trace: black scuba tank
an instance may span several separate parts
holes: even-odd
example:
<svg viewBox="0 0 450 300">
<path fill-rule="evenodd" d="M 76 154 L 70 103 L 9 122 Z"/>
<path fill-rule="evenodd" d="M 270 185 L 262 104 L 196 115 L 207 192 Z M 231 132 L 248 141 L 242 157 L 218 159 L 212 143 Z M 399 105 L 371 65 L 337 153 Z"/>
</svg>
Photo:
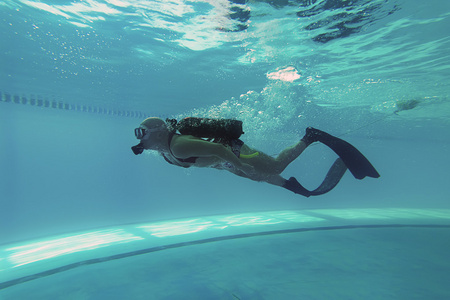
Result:
<svg viewBox="0 0 450 300">
<path fill-rule="evenodd" d="M 238 120 L 228 119 L 211 119 L 207 118 L 187 117 L 178 122 L 173 119 L 167 119 L 166 121 L 173 129 L 178 130 L 181 134 L 188 135 L 192 135 L 197 137 L 206 138 L 213 138 L 230 140 L 234 139 L 238 139 L 243 133 L 242 126 L 243 122 Z"/>
</svg>

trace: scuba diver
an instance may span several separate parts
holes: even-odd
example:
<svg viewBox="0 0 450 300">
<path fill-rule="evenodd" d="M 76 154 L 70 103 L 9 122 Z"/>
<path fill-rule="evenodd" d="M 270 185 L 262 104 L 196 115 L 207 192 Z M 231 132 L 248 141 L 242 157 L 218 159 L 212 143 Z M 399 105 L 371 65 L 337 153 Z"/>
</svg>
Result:
<svg viewBox="0 0 450 300">
<path fill-rule="evenodd" d="M 135 155 L 141 154 L 145 150 L 154 150 L 159 152 L 168 163 L 185 168 L 194 167 L 210 167 L 228 171 L 242 177 L 279 186 L 306 197 L 325 194 L 334 188 L 348 169 L 358 179 L 362 179 L 366 176 L 376 178 L 380 176 L 376 170 L 367 159 L 353 146 L 347 142 L 315 128 L 307 127 L 305 136 L 296 144 L 285 149 L 275 158 L 248 146 L 238 138 L 243 134 L 241 121 L 225 119 L 186 118 L 179 122 L 167 118 L 166 122 L 159 118 L 152 117 L 144 120 L 135 131 L 135 135 L 141 142 L 131 148 Z M 311 191 L 305 188 L 293 177 L 286 179 L 280 175 L 290 163 L 294 161 L 306 148 L 314 142 L 320 142 L 332 149 L 338 156 L 319 187 Z"/>
</svg>

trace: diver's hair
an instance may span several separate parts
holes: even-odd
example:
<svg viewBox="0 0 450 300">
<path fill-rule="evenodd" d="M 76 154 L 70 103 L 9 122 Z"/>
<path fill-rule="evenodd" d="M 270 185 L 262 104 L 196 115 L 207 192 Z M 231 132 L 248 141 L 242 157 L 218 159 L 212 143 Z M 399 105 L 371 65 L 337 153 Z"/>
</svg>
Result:
<svg viewBox="0 0 450 300">
<path fill-rule="evenodd" d="M 157 127 L 166 126 L 166 124 L 162 119 L 155 117 L 150 117 L 141 122 L 141 126 L 143 126 L 147 128 L 148 129 L 156 128 Z"/>
</svg>

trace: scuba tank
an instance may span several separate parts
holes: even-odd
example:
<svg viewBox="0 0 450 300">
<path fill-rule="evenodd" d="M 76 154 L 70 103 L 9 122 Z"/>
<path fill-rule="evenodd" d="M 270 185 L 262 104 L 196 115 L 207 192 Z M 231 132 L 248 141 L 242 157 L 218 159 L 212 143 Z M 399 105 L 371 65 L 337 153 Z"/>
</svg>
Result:
<svg viewBox="0 0 450 300">
<path fill-rule="evenodd" d="M 173 131 L 177 130 L 184 135 L 190 135 L 202 138 L 233 140 L 237 139 L 244 133 L 242 129 L 242 121 L 230 119 L 215 119 L 191 117 L 187 117 L 178 122 L 176 119 L 166 119 L 169 128 Z"/>
</svg>

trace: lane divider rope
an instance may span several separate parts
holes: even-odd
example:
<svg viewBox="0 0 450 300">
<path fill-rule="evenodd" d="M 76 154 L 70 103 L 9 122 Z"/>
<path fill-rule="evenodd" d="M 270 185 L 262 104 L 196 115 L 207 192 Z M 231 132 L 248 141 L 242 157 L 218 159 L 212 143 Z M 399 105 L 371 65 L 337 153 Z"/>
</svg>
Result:
<svg viewBox="0 0 450 300">
<path fill-rule="evenodd" d="M 5 92 L 0 91 L 0 102 L 34 106 L 43 108 L 60 109 L 58 110 L 74 111 L 86 113 L 100 114 L 113 116 L 135 118 L 144 119 L 150 115 L 146 113 L 141 111 L 128 111 L 104 108 L 102 107 L 88 105 L 72 104 L 65 102 L 52 99 L 52 100 L 38 96 L 31 95 L 30 97 L 22 96 Z"/>
</svg>

